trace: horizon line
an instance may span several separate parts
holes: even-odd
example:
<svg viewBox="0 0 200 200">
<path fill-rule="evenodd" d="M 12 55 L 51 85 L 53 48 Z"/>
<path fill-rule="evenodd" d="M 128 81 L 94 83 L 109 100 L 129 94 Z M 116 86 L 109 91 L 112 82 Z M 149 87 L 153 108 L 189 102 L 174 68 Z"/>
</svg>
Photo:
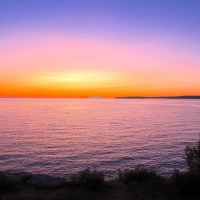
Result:
<svg viewBox="0 0 200 200">
<path fill-rule="evenodd" d="M 52 99 L 50 98 L 58 99 L 60 98 L 65 99 L 63 98 L 70 99 L 107 99 L 105 98 L 114 99 L 121 99 L 119 98 L 125 99 L 129 99 L 133 98 L 138 99 L 157 98 L 163 98 L 168 99 L 166 98 L 173 99 L 200 99 L 200 95 L 182 95 L 178 96 L 120 96 L 112 97 L 96 96 L 80 97 L 38 97 L 40 96 L 36 97 L 16 96 L 12 97 L 14 96 L 0 96 L 0 98 L 28 98 L 26 99 L 32 98 L 36 98 L 34 99 L 39 98 L 37 99 L 45 98 Z"/>
</svg>

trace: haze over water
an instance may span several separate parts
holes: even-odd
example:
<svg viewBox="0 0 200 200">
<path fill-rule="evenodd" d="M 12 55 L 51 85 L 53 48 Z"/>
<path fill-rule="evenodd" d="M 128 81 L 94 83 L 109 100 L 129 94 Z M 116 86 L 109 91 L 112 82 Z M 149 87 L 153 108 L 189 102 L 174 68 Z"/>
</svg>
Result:
<svg viewBox="0 0 200 200">
<path fill-rule="evenodd" d="M 133 167 L 140 163 L 150 166 L 162 174 L 168 175 L 172 173 L 174 168 L 185 170 L 186 166 L 182 158 L 184 154 L 183 150 L 187 144 L 194 144 L 199 139 L 200 127 L 200 100 L 140 99 L 11 99 L 1 98 L 0 105 L 1 110 L 0 115 L 0 145 L 1 149 L 0 156 L 0 162 L 1 170 L 7 170 L 13 172 L 22 172 L 40 173 L 67 177 L 75 173 L 88 167 L 104 172 L 108 178 L 112 178 L 116 176 L 118 168 L 124 169 Z"/>
</svg>

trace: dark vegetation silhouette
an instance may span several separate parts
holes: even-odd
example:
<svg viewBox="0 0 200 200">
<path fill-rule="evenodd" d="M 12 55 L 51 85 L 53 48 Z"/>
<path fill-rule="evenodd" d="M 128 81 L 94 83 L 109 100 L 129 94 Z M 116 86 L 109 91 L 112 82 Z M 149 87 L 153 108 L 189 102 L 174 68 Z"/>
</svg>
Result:
<svg viewBox="0 0 200 200">
<path fill-rule="evenodd" d="M 165 199 L 173 200 L 188 199 L 200 199 L 200 140 L 193 146 L 187 145 L 184 150 L 185 154 L 184 159 L 186 162 L 189 170 L 185 172 L 181 172 L 175 168 L 171 177 L 167 178 L 161 176 L 154 170 L 146 166 L 139 164 L 135 168 L 131 169 L 118 170 L 118 180 L 124 183 L 128 187 L 128 191 L 132 196 L 133 199 L 143 199 L 156 198 L 161 196 Z M 88 168 L 77 175 L 71 177 L 71 181 L 73 184 L 88 188 L 94 190 L 104 189 L 106 185 L 103 174 L 99 172 L 95 171 L 91 172 Z"/>
<path fill-rule="evenodd" d="M 186 162 L 188 167 L 188 171 L 181 172 L 175 168 L 171 177 L 167 178 L 161 176 L 157 172 L 150 168 L 146 166 L 138 164 L 135 168 L 131 169 L 118 170 L 118 177 L 116 182 L 122 182 L 124 186 L 119 187 L 126 187 L 127 191 L 130 195 L 132 199 L 166 199 L 173 200 L 200 199 L 200 140 L 193 146 L 187 145 L 184 150 L 185 154 L 183 158 Z M 89 199 L 95 199 L 97 194 L 104 197 L 108 190 L 112 189 L 108 183 L 108 181 L 105 181 L 105 177 L 103 173 L 102 173 L 88 168 L 72 176 L 68 185 L 68 186 L 79 190 L 81 187 L 86 193 L 81 193 L 79 200 L 83 197 L 81 195 L 87 195 L 83 198 Z M 16 186 L 10 178 L 4 172 L 0 172 L 0 193 L 11 192 L 9 191 L 15 190 Z M 96 191 L 94 192 L 87 192 L 89 191 Z"/>
<path fill-rule="evenodd" d="M 126 169 L 122 171 L 120 168 L 118 171 L 118 180 L 121 181 L 126 184 L 143 183 L 145 182 L 151 184 L 156 184 L 160 183 L 163 178 L 159 175 L 152 169 L 148 168 L 143 165 L 139 164 L 134 169 L 130 170 L 131 169 Z"/>
<path fill-rule="evenodd" d="M 157 172 L 142 165 L 138 165 L 133 169 L 118 170 L 118 179 L 129 186 L 129 188 L 135 196 L 134 197 L 135 199 L 138 195 L 142 198 L 147 198 L 150 196 L 154 196 L 158 195 L 157 191 L 164 191 L 165 197 L 167 199 L 200 199 L 200 139 L 196 145 L 192 146 L 188 145 L 184 148 L 185 156 L 183 157 L 186 162 L 188 167 L 188 171 L 184 172 L 179 172 L 179 170 L 175 169 L 171 177 L 167 179 L 157 174 Z M 146 188 L 144 191 L 140 188 Z M 143 194 L 138 194 L 139 191 Z"/>
<path fill-rule="evenodd" d="M 199 139 L 195 146 L 193 146 L 187 145 L 184 150 L 185 154 L 185 156 L 183 157 L 186 162 L 188 166 L 188 171 L 184 172 L 178 172 L 180 171 L 175 169 L 174 172 L 169 181 L 170 185 L 177 189 L 179 195 L 183 197 L 183 199 L 193 199 L 200 198 L 200 141 Z"/>
<path fill-rule="evenodd" d="M 97 170 L 91 171 L 88 167 L 86 170 L 82 171 L 81 170 L 78 174 L 74 175 L 71 176 L 71 184 L 74 186 L 82 186 L 84 188 L 94 190 L 101 190 L 105 188 L 105 178 L 103 173 L 96 171 Z"/>
<path fill-rule="evenodd" d="M 184 150 L 185 152 L 185 156 L 184 158 L 188 166 L 188 168 L 189 172 L 200 173 L 200 140 L 199 140 L 196 145 L 192 146 L 187 145 Z"/>
</svg>

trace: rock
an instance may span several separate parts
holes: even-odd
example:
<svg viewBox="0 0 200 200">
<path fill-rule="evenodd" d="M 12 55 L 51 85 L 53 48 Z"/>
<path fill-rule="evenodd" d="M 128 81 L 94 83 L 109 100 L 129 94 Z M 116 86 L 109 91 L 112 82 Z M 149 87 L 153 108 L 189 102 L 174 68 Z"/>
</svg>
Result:
<svg viewBox="0 0 200 200">
<path fill-rule="evenodd" d="M 30 173 L 11 173 L 5 172 L 5 174 L 9 179 L 9 181 L 10 179 L 13 183 L 18 184 L 22 183 L 32 176 Z"/>
<path fill-rule="evenodd" d="M 20 180 L 18 178 L 14 178 L 9 174 L 5 172 L 0 172 L 0 192 L 1 194 L 1 190 L 6 190 L 4 191 L 18 187 L 20 184 L 19 185 Z"/>
<path fill-rule="evenodd" d="M 26 184 L 27 184 L 39 187 L 46 188 L 52 188 L 61 186 L 65 185 L 65 179 L 57 177 L 48 176 L 48 175 L 37 174 L 33 174 L 26 182 Z"/>
</svg>

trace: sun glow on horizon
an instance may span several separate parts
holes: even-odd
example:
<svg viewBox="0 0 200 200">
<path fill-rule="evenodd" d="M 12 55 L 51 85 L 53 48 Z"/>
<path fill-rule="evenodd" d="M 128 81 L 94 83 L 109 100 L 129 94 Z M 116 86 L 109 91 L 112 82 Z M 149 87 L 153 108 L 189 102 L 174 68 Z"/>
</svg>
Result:
<svg viewBox="0 0 200 200">
<path fill-rule="evenodd" d="M 115 82 L 119 81 L 119 79 L 115 74 L 103 72 L 95 71 L 72 71 L 68 72 L 59 72 L 61 73 L 56 72 L 44 75 L 40 75 L 33 78 L 30 82 L 30 84 L 37 86 L 38 85 L 55 87 L 60 88 L 86 88 L 94 88 L 99 87 L 112 86 L 113 82 Z"/>
<path fill-rule="evenodd" d="M 150 44 L 146 43 L 132 42 L 129 44 L 121 42 L 114 42 L 101 39 L 87 38 L 74 38 L 58 35 L 53 35 L 46 38 L 44 33 L 42 36 L 36 35 L 35 43 L 27 41 L 29 37 L 22 39 L 20 44 L 17 37 L 4 52 L 5 44 L 0 47 L 0 96 L 17 97 L 79 97 L 100 96 L 105 97 L 128 96 L 172 96 L 188 94 L 195 95 L 199 95 L 200 89 L 200 81 L 199 77 L 200 71 L 196 62 L 189 53 L 187 58 L 183 57 L 181 61 L 178 56 L 181 52 L 170 52 L 168 48 L 163 48 L 165 44 L 156 42 Z"/>
<path fill-rule="evenodd" d="M 199 23 L 198 19 L 199 13 L 198 4 L 185 1 L 175 4 L 173 0 L 168 4 L 158 2 L 153 6 L 148 1 L 134 2 L 130 1 L 125 3 L 117 2 L 113 4 L 109 1 L 103 1 L 92 3 L 77 3 L 65 1 L 58 3 L 54 1 L 32 1 L 28 3 L 24 0 L 20 0 L 24 5 L 20 7 L 12 6 L 4 1 L 0 10 L 7 18 L 1 22 L 2 31 L 0 37 L 0 97 L 79 97 L 100 96 L 105 97 L 128 96 L 165 96 L 190 95 L 200 95 L 200 62 Z M 171 10 L 177 10 L 177 5 L 185 11 L 178 9 L 177 13 Z M 79 4 L 83 6 L 80 13 Z M 186 22 L 192 22 L 190 27 Z M 88 12 L 93 10 L 96 14 Z M 10 16 L 11 11 L 15 17 Z M 23 18 L 20 13 L 24 13 Z M 43 6 L 39 6 L 41 2 Z"/>
</svg>

